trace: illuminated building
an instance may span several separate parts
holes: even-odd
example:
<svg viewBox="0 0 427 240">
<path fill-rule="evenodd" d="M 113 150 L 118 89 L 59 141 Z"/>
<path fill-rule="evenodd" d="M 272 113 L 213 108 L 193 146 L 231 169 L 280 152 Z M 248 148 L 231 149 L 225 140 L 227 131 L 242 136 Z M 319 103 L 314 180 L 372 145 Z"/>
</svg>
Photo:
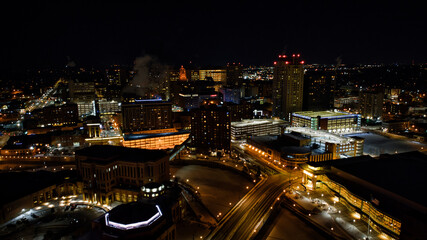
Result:
<svg viewBox="0 0 427 240">
<path fill-rule="evenodd" d="M 226 107 L 222 106 L 222 107 L 214 105 L 205 105 L 198 109 L 192 109 L 191 130 L 191 142 L 194 147 L 209 149 L 217 149 L 230 150 L 231 144 L 231 137 L 230 114 Z"/>
<path fill-rule="evenodd" d="M 89 138 L 96 138 L 100 137 L 101 131 L 101 124 L 99 123 L 88 123 L 87 125 L 86 123 L 88 135 Z"/>
<path fill-rule="evenodd" d="M 140 191 L 144 196 L 137 201 L 120 205 L 114 208 L 100 217 L 93 221 L 93 228 L 98 235 L 103 239 L 137 239 L 172 240 L 176 239 L 176 223 L 181 220 L 185 212 L 184 200 L 181 194 L 181 190 L 175 182 L 166 184 L 167 185 L 151 182 L 143 186 Z"/>
<path fill-rule="evenodd" d="M 334 101 L 334 108 L 341 109 L 347 109 L 351 108 L 356 109 L 359 99 L 359 97 L 344 97 L 340 98 L 335 98 Z"/>
<path fill-rule="evenodd" d="M 182 81 L 186 81 L 188 80 L 187 77 L 185 68 L 182 66 L 181 67 L 179 71 L 179 80 Z"/>
<path fill-rule="evenodd" d="M 247 139 L 247 147 L 249 152 L 260 156 L 271 162 L 279 165 L 283 167 L 286 166 L 293 167 L 298 166 L 298 164 L 309 162 L 325 161 L 333 159 L 333 154 L 319 149 L 315 149 L 309 146 L 310 140 L 311 139 L 293 134 L 287 134 L 279 136 L 254 136 Z"/>
<path fill-rule="evenodd" d="M 359 137 L 351 137 L 341 136 L 334 133 L 318 130 L 314 130 L 310 128 L 306 127 L 289 127 L 285 130 L 289 132 L 301 134 L 301 136 L 308 137 L 311 139 L 311 144 L 317 146 L 319 150 L 327 152 L 332 153 L 333 159 L 338 159 L 344 157 L 350 157 L 359 156 L 363 155 L 364 139 Z"/>
<path fill-rule="evenodd" d="M 96 95 L 95 87 L 95 83 L 91 78 L 91 81 L 87 80 L 73 79 L 68 80 L 69 92 L 71 102 L 78 104 L 78 111 L 79 117 L 82 117 L 90 115 L 96 115 L 95 103 Z"/>
<path fill-rule="evenodd" d="M 360 115 L 356 114 L 350 114 L 342 112 L 322 111 L 315 112 L 309 111 L 302 112 L 296 112 L 291 114 L 291 127 L 307 127 L 316 130 L 323 130 L 334 133 L 340 133 L 351 132 L 360 130 L 361 120 Z"/>
<path fill-rule="evenodd" d="M 294 54 L 290 57 L 283 55 L 279 55 L 278 61 L 274 62 L 273 96 L 273 116 L 288 120 L 290 116 L 288 115 L 293 112 L 297 112 L 302 110 L 303 100 L 303 94 L 304 72 L 303 66 L 304 62 L 300 58 L 300 54 Z"/>
<path fill-rule="evenodd" d="M 214 82 L 219 83 L 226 83 L 226 77 L 227 75 L 226 70 L 222 69 L 212 69 L 208 70 L 199 70 L 199 78 L 200 80 L 204 80 L 207 78 L 212 78 Z"/>
<path fill-rule="evenodd" d="M 165 239 L 176 240 L 176 227 L 174 223 L 164 216 L 164 210 L 158 205 L 148 203 L 135 202 L 123 204 L 116 207 L 93 222 L 101 239 L 142 239 L 163 240 Z"/>
<path fill-rule="evenodd" d="M 95 116 L 96 114 L 96 105 L 95 100 L 91 101 L 80 101 L 76 102 L 76 103 L 78 107 L 78 113 L 80 118 L 83 118 L 89 116 Z"/>
<path fill-rule="evenodd" d="M 164 151 L 158 150 L 150 150 L 104 145 L 96 145 L 76 151 L 76 160 L 77 168 L 84 184 L 83 199 L 89 201 L 104 204 L 109 204 L 114 201 L 129 202 L 136 201 L 141 194 L 140 189 L 142 186 L 150 182 L 156 182 L 161 183 L 169 180 L 169 157 Z"/>
<path fill-rule="evenodd" d="M 189 138 L 190 132 L 188 131 L 176 131 L 174 128 L 172 131 L 150 134 L 145 133 L 139 134 L 130 134 L 124 136 L 123 146 L 130 148 L 150 149 L 157 150 L 162 149 L 164 150 L 169 149 L 173 149 L 176 145 L 180 145 L 184 142 Z"/>
<path fill-rule="evenodd" d="M 99 109 L 99 113 L 102 115 L 110 115 L 115 114 L 121 111 L 121 103 L 117 101 L 113 100 L 110 101 L 103 99 L 102 100 L 98 100 L 97 102 Z"/>
<path fill-rule="evenodd" d="M 425 174 L 427 170 L 426 155 L 419 152 L 408 152 L 394 155 L 382 155 L 377 159 L 368 156 L 364 156 L 323 162 L 308 163 L 301 166 L 303 173 L 303 182 L 308 189 L 316 190 L 320 189 L 327 191 L 336 196 L 336 201 L 346 206 L 350 211 L 358 213 L 364 222 L 369 222 L 371 228 L 394 239 L 427 239 L 427 222 L 426 217 L 427 205 L 419 184 L 425 182 Z"/>
<path fill-rule="evenodd" d="M 235 122 L 231 122 L 231 139 L 235 140 L 238 139 L 244 139 L 250 136 L 276 135 L 281 135 L 281 126 L 286 122 L 282 120 L 264 119 L 243 119 L 245 120 Z"/>
<path fill-rule="evenodd" d="M 148 99 L 146 100 L 137 100 L 133 103 L 127 103 L 122 105 L 123 131 L 125 133 L 137 132 L 140 131 L 158 129 L 166 129 L 172 127 L 172 103 L 164 101 L 155 99 Z"/>
<path fill-rule="evenodd" d="M 92 81 L 88 81 L 76 79 L 70 79 L 68 82 L 70 98 L 72 102 L 89 102 L 93 101 L 96 97 L 95 90 L 95 83 Z"/>
<path fill-rule="evenodd" d="M 38 127 L 58 126 L 69 125 L 76 125 L 78 121 L 78 108 L 77 104 L 71 104 L 58 105 L 60 106 L 53 105 L 45 107 L 42 109 L 33 111 L 34 118 L 37 122 Z"/>
<path fill-rule="evenodd" d="M 362 117 L 371 120 L 377 120 L 381 119 L 382 116 L 383 106 L 384 95 L 382 91 L 374 92 L 372 92 L 364 91 L 360 93 L 359 102 L 360 114 L 361 112 Z"/>
</svg>

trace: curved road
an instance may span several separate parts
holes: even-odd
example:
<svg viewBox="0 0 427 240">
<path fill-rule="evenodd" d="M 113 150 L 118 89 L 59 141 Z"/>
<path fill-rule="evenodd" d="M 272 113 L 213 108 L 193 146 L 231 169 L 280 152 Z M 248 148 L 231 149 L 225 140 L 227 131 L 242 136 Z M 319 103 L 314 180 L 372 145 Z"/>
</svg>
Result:
<svg viewBox="0 0 427 240">
<path fill-rule="evenodd" d="M 235 206 L 227 214 L 221 221 L 218 226 L 207 236 L 207 239 L 232 240 L 242 239 L 246 240 L 256 235 L 256 233 L 262 226 L 269 216 L 272 208 L 276 202 L 278 197 L 282 194 L 284 189 L 288 186 L 288 176 L 283 174 L 270 176 L 260 182 Z"/>
</svg>

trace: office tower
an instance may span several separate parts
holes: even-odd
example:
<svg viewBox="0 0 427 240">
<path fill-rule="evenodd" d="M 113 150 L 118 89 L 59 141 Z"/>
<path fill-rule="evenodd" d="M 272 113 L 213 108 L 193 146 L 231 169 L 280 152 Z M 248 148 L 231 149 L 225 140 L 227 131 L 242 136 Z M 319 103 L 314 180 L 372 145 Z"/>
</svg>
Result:
<svg viewBox="0 0 427 240">
<path fill-rule="evenodd" d="M 155 99 L 147 99 L 145 100 L 137 100 L 133 103 L 123 104 L 122 106 L 123 128 L 123 132 L 128 133 L 148 130 L 163 129 L 171 128 L 172 124 L 172 103 L 164 101 Z"/>
<path fill-rule="evenodd" d="M 239 86 L 242 84 L 243 76 L 243 65 L 239 63 L 229 63 L 231 64 L 227 64 L 226 71 L 226 84 L 229 86 Z"/>
<path fill-rule="evenodd" d="M 382 91 L 365 91 L 360 93 L 359 105 L 360 107 L 360 112 L 363 118 L 371 120 L 377 120 L 381 119 L 382 115 L 383 105 L 383 101 L 384 95 Z"/>
<path fill-rule="evenodd" d="M 230 115 L 226 107 L 220 107 L 216 105 L 205 105 L 200 108 L 192 110 L 191 129 L 191 135 L 192 145 L 199 148 L 210 149 L 214 150 L 217 149 L 230 150 L 231 144 L 231 138 Z"/>
<path fill-rule="evenodd" d="M 303 66 L 304 62 L 300 58 L 300 54 L 294 54 L 289 57 L 285 55 L 279 55 L 278 61 L 274 62 L 273 94 L 273 116 L 281 118 L 289 119 L 289 114 L 293 112 L 302 111 L 303 95 L 303 91 L 304 71 Z"/>
<path fill-rule="evenodd" d="M 335 76 L 333 72 L 321 71 L 312 71 L 305 72 L 304 81 L 303 108 L 304 110 L 309 111 L 321 111 L 328 110 L 333 108 L 334 100 L 334 89 L 333 84 L 335 80 Z"/>
</svg>

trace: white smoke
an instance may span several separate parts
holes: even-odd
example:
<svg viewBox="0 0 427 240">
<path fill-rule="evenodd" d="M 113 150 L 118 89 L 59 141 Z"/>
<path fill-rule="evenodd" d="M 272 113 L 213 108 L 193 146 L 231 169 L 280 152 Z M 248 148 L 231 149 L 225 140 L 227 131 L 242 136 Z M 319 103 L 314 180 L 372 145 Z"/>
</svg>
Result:
<svg viewBox="0 0 427 240">
<path fill-rule="evenodd" d="M 132 81 L 124 89 L 124 93 L 132 93 L 147 98 L 151 98 L 156 95 L 161 95 L 165 83 L 166 77 L 166 71 L 167 67 L 159 63 L 156 58 L 149 55 L 146 55 L 141 57 L 136 58 L 134 67 L 135 75 Z"/>
</svg>

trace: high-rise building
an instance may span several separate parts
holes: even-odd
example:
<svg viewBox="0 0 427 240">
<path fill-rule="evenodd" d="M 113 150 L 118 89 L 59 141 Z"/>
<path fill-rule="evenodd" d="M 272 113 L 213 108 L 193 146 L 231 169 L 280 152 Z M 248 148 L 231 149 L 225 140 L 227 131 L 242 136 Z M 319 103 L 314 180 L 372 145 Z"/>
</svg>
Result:
<svg viewBox="0 0 427 240">
<path fill-rule="evenodd" d="M 243 78 L 243 65 L 239 63 L 229 63 L 231 64 L 227 64 L 226 73 L 226 84 L 229 86 L 240 86 L 242 82 Z"/>
<path fill-rule="evenodd" d="M 334 100 L 334 86 L 335 76 L 333 72 L 319 71 L 309 71 L 305 73 L 304 80 L 303 108 L 304 110 L 311 111 L 320 111 L 329 110 L 333 108 Z"/>
<path fill-rule="evenodd" d="M 360 105 L 360 111 L 363 118 L 373 120 L 377 120 L 381 118 L 382 116 L 384 95 L 382 91 L 375 91 L 373 92 L 369 91 L 365 91 L 360 93 L 359 103 Z"/>
<path fill-rule="evenodd" d="M 225 106 L 220 107 L 216 105 L 205 105 L 200 108 L 192 110 L 191 129 L 191 135 L 192 145 L 199 148 L 212 149 L 212 150 L 217 149 L 230 150 L 231 144 L 231 136 L 230 115 L 228 110 Z"/>
<path fill-rule="evenodd" d="M 172 124 L 172 103 L 164 101 L 155 99 L 148 99 L 144 100 L 137 100 L 133 103 L 122 104 L 123 132 L 128 133 L 142 131 L 146 130 L 163 129 L 171 128 Z"/>
<path fill-rule="evenodd" d="M 304 69 L 303 68 L 304 61 L 300 60 L 300 54 L 294 54 L 290 57 L 283 55 L 279 55 L 278 61 L 274 62 L 273 96 L 273 116 L 281 118 L 289 119 L 289 114 L 293 112 L 302 111 L 303 95 Z"/>
</svg>

